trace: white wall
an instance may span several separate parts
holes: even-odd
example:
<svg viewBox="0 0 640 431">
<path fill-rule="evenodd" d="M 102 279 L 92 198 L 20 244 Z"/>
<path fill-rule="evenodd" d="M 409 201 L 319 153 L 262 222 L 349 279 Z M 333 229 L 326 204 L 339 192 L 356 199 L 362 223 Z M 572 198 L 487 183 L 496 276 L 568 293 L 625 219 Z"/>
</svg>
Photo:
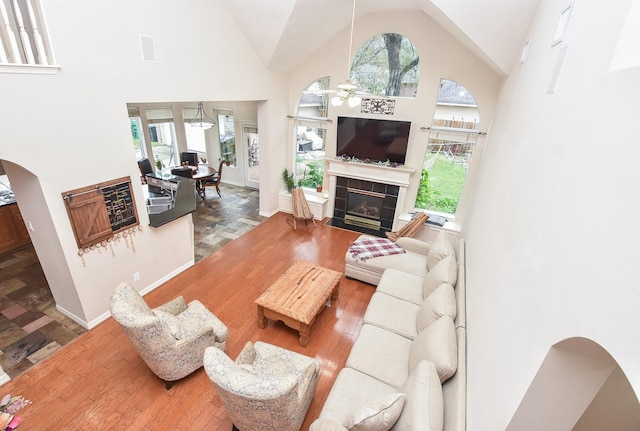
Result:
<svg viewBox="0 0 640 431">
<path fill-rule="evenodd" d="M 396 99 L 394 115 L 361 114 L 359 107 L 349 108 L 346 103 L 340 107 L 329 106 L 328 118 L 335 120 L 327 125 L 326 157 L 335 157 L 336 116 L 370 117 L 412 121 L 406 165 L 416 169 L 411 178 L 412 182 L 407 192 L 407 198 L 403 211 L 413 210 L 422 165 L 427 145 L 428 133 L 419 129 L 431 125 L 441 78 L 446 78 L 460 83 L 472 93 L 477 102 L 481 120 L 481 130 L 486 131 L 489 126 L 502 78 L 425 14 L 416 11 L 366 15 L 358 19 L 354 25 L 353 56 L 364 42 L 379 33 L 392 32 L 402 34 L 413 42 L 420 57 L 420 80 L 417 97 Z M 337 84 L 346 81 L 348 54 L 349 28 L 317 51 L 310 53 L 309 57 L 290 75 L 289 100 L 292 115 L 303 90 L 314 81 L 325 76 L 331 76 L 331 88 L 335 89 Z M 290 166 L 293 166 L 293 145 L 289 155 Z M 290 135 L 293 136 L 293 120 L 290 124 Z"/>
<path fill-rule="evenodd" d="M 45 4 L 49 30 L 60 72 L 54 76 L 3 74 L 0 80 L 0 122 L 0 159 L 7 160 L 33 174 L 33 190 L 21 186 L 9 175 L 25 218 L 38 221 L 38 210 L 50 213 L 50 223 L 36 223 L 32 238 L 58 305 L 86 324 L 95 324 L 108 311 L 108 297 L 118 282 L 132 280 L 133 272 L 141 274 L 137 289 L 147 289 L 193 263 L 190 216 L 156 229 L 149 227 L 144 205 L 128 123 L 126 103 L 134 101 L 156 102 L 190 100 L 264 100 L 282 94 L 283 76 L 267 72 L 219 0 L 195 0 L 185 4 L 168 0 L 146 1 L 83 1 L 62 0 Z M 80 258 L 61 195 L 65 191 L 128 175 L 132 177 L 143 231 L 135 235 L 133 247 L 124 241 L 105 252 L 93 251 Z M 139 34 L 153 37 L 157 61 L 152 63 L 141 61 Z M 281 120 L 270 129 L 276 137 L 286 125 L 284 107 L 273 105 L 280 113 L 270 113 Z M 276 209 L 275 198 L 265 204 L 267 211 Z M 61 265 L 69 267 L 64 275 L 57 269 Z M 265 136 L 264 142 L 278 139 Z"/>
<path fill-rule="evenodd" d="M 541 0 L 529 34 L 531 41 L 526 63 L 515 67 L 505 83 L 497 107 L 463 228 L 467 244 L 468 420 L 469 430 L 498 430 L 505 429 L 551 345 L 570 337 L 585 337 L 603 346 L 619 364 L 637 393 L 640 388 L 640 325 L 639 319 L 640 299 L 637 275 L 640 208 L 638 196 L 640 147 L 638 139 L 628 132 L 638 122 L 640 91 L 640 69 L 607 72 L 631 0 L 604 2 L 576 0 L 564 40 L 559 46 L 550 47 L 560 13 L 569 2 Z M 561 47 L 568 46 L 566 59 L 555 95 L 546 93 Z"/>
</svg>

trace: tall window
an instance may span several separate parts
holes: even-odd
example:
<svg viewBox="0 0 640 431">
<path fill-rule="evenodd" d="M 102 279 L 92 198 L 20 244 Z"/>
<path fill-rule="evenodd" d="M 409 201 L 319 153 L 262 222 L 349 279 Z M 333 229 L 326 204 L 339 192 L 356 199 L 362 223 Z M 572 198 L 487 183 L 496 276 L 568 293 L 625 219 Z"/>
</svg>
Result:
<svg viewBox="0 0 640 431">
<path fill-rule="evenodd" d="M 236 166 L 236 147 L 234 119 L 233 112 L 229 111 L 224 113 L 221 111 L 218 112 L 218 122 L 220 142 L 221 158 L 226 161 L 229 166 Z"/>
<path fill-rule="evenodd" d="M 192 107 L 183 107 L 183 117 L 185 120 L 184 125 L 188 151 L 198 153 L 198 160 L 203 159 L 207 160 L 207 155 L 205 135 L 205 128 L 196 126 L 192 126 L 188 120 L 195 118 L 198 111 L 198 106 Z"/>
<path fill-rule="evenodd" d="M 424 159 L 420 183 L 416 199 L 416 207 L 454 215 L 457 208 L 467 174 L 467 169 L 475 148 L 479 132 L 479 111 L 475 100 L 466 88 L 454 81 L 442 79 L 440 85 L 434 116 L 430 130 L 427 149 Z"/>
<path fill-rule="evenodd" d="M 177 151 L 177 143 L 171 107 L 159 107 L 155 108 L 150 108 L 146 109 L 146 116 L 148 121 L 151 144 L 153 154 L 146 157 L 153 159 L 156 166 L 159 160 L 164 167 L 174 166 L 180 164 L 179 155 Z"/>
<path fill-rule="evenodd" d="M 377 35 L 368 40 L 357 52 L 351 65 L 350 80 L 358 85 L 359 90 L 374 94 L 405 97 L 415 97 L 420 74 L 419 65 L 419 57 L 413 43 L 407 38 L 397 33 L 387 33 Z"/>
<path fill-rule="evenodd" d="M 324 175 L 325 148 L 326 136 L 327 96 L 326 92 L 330 84 L 330 77 L 324 77 L 310 84 L 302 94 L 297 108 L 294 129 L 295 137 L 296 163 L 294 171 L 294 175 L 298 184 L 304 187 L 311 187 L 315 188 L 323 185 Z"/>
<path fill-rule="evenodd" d="M 128 107 L 129 121 L 130 129 L 132 136 L 133 143 L 135 151 L 136 161 L 147 157 L 146 150 L 144 143 L 144 134 L 142 131 L 139 109 L 136 107 Z"/>
</svg>

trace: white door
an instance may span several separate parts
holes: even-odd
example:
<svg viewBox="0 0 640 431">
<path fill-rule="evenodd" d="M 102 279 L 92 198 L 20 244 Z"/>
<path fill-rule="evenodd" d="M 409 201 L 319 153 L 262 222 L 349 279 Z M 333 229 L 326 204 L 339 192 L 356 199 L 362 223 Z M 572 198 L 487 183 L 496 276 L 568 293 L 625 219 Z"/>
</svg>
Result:
<svg viewBox="0 0 640 431">
<path fill-rule="evenodd" d="M 245 185 L 246 187 L 258 189 L 259 187 L 259 141 L 257 124 L 253 123 L 245 123 L 243 126 L 243 138 L 246 164 L 245 169 L 246 174 Z"/>
</svg>

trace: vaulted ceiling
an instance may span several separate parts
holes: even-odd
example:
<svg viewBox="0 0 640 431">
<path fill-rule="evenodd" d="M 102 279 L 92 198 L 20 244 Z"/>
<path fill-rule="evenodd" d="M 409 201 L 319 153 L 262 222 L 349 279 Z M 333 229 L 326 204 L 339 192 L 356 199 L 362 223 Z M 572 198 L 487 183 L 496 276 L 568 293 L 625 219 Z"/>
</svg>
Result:
<svg viewBox="0 0 640 431">
<path fill-rule="evenodd" d="M 223 0 L 238 24 L 266 66 L 277 71 L 291 70 L 310 52 L 320 47 L 340 32 L 351 27 L 352 0 Z M 417 11 L 427 14 L 484 60 L 501 75 L 507 75 L 519 54 L 531 19 L 539 0 L 356 0 L 356 18 L 366 14 L 393 11 Z"/>
</svg>

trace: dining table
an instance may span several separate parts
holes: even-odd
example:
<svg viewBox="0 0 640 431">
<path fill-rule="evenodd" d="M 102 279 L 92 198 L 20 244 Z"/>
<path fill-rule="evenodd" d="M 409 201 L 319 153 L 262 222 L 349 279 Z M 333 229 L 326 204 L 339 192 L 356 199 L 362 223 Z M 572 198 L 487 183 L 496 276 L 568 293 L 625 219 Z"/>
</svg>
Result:
<svg viewBox="0 0 640 431">
<path fill-rule="evenodd" d="M 216 174 L 217 176 L 217 170 L 216 170 L 208 165 L 200 163 L 197 167 L 193 166 L 190 167 L 194 170 L 193 174 L 193 178 L 196 183 L 196 190 L 202 199 L 206 198 L 205 197 L 205 183 L 209 180 L 213 179 Z"/>
</svg>

